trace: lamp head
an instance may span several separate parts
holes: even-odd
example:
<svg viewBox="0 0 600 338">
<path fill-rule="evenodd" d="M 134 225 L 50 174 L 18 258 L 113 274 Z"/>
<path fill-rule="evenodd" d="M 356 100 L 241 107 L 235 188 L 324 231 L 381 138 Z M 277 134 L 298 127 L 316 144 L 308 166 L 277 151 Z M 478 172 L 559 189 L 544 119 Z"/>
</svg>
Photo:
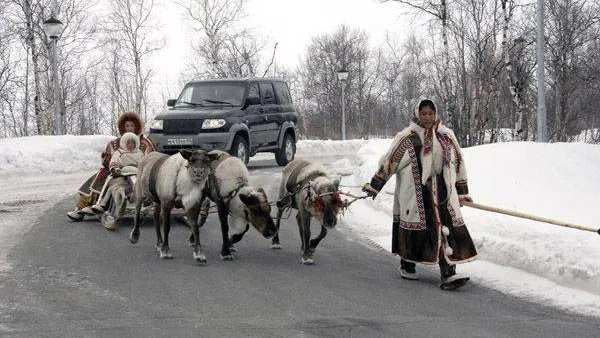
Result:
<svg viewBox="0 0 600 338">
<path fill-rule="evenodd" d="M 60 20 L 56 19 L 53 15 L 49 19 L 43 22 L 44 30 L 47 36 L 52 39 L 58 39 L 62 32 L 63 28 L 63 24 Z"/>
<path fill-rule="evenodd" d="M 338 80 L 343 81 L 347 80 L 348 75 L 348 71 L 344 68 L 341 68 L 337 73 Z"/>
</svg>

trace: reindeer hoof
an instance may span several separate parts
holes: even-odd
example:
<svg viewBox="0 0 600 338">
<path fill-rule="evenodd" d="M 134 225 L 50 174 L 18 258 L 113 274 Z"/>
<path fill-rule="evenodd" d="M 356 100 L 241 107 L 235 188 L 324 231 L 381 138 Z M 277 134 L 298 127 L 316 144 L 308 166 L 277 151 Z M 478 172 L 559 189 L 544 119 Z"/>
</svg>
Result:
<svg viewBox="0 0 600 338">
<path fill-rule="evenodd" d="M 129 239 L 130 243 L 135 244 L 138 242 L 139 238 L 139 232 L 137 233 L 131 232 L 130 235 Z"/>
<path fill-rule="evenodd" d="M 300 261 L 302 263 L 300 264 L 307 265 L 314 265 L 314 261 L 312 257 L 307 257 L 309 258 L 302 257 Z"/>
<path fill-rule="evenodd" d="M 173 257 L 170 251 L 168 250 L 160 250 L 160 258 L 163 259 L 172 259 Z"/>
<path fill-rule="evenodd" d="M 193 255 L 193 257 L 198 264 L 201 265 L 206 265 L 207 263 L 207 259 L 205 255 L 201 253 L 198 253 L 194 252 Z"/>
<path fill-rule="evenodd" d="M 281 244 L 277 243 L 273 243 L 275 244 L 271 244 L 270 249 L 275 250 L 281 250 L 282 248 Z"/>
</svg>

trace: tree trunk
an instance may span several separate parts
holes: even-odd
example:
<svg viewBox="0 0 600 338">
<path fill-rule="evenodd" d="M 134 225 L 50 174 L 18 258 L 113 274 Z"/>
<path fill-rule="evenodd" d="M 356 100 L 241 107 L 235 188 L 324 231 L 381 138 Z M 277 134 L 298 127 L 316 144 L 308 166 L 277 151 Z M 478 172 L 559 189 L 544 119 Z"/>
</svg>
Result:
<svg viewBox="0 0 600 338">
<path fill-rule="evenodd" d="M 44 127 L 45 125 L 42 113 L 40 80 L 39 57 L 36 46 L 35 39 L 35 35 L 33 19 L 33 14 L 30 0 L 23 0 L 23 9 L 26 21 L 26 44 L 31 51 L 34 81 L 34 112 L 36 120 L 36 129 L 38 135 L 43 135 L 47 133 L 47 131 Z"/>
<path fill-rule="evenodd" d="M 454 121 L 453 110 L 451 103 L 451 92 L 450 94 L 451 87 L 449 83 L 449 73 L 450 69 L 449 62 L 449 56 L 448 29 L 447 8 L 447 4 L 445 0 L 441 0 L 441 10 L 442 32 L 442 40 L 444 48 L 444 52 L 443 59 L 444 57 L 443 74 L 442 81 L 444 89 L 443 99 L 446 112 L 447 121 L 444 121 L 448 127 L 452 129 L 454 125 Z"/>
<path fill-rule="evenodd" d="M 507 9 L 507 4 L 508 0 L 502 0 L 501 3 L 504 21 L 502 35 L 502 53 L 505 64 L 506 75 L 509 82 L 509 88 L 513 102 L 515 103 L 516 109 L 516 120 L 513 135 L 515 140 L 521 140 L 525 139 L 523 132 L 523 117 L 525 109 L 525 105 L 522 94 L 524 90 L 519 84 L 518 78 L 511 60 L 508 49 L 508 35 L 509 23 L 512 16 L 512 9 Z"/>
<path fill-rule="evenodd" d="M 29 80 L 25 78 L 24 85 L 24 93 L 22 115 L 23 123 L 23 127 L 22 136 L 29 136 L 28 125 L 29 121 L 28 116 L 29 118 Z M 29 46 L 26 46 L 26 67 L 25 74 L 29 74 L 30 69 L 29 54 L 30 50 Z M 16 130 L 16 125 L 15 128 Z"/>
</svg>

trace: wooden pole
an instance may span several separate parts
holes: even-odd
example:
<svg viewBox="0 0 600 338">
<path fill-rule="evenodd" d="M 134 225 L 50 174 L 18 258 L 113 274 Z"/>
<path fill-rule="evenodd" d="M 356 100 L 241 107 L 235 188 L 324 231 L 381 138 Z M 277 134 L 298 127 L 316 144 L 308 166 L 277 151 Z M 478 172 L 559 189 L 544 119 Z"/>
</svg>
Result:
<svg viewBox="0 0 600 338">
<path fill-rule="evenodd" d="M 461 205 L 483 210 L 488 211 L 504 214 L 508 215 L 532 220 L 556 225 L 566 227 L 587 231 L 594 232 L 600 234 L 600 229 L 595 229 L 588 227 L 584 226 L 561 221 L 555 220 L 548 218 L 532 215 L 521 212 L 508 210 L 490 206 L 475 203 L 471 202 L 461 202 Z"/>
</svg>

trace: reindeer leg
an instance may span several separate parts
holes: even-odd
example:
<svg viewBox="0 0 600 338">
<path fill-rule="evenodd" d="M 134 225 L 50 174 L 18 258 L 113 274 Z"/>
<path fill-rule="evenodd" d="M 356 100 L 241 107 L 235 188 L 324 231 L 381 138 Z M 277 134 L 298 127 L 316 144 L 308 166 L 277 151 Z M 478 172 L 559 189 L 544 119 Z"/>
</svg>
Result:
<svg viewBox="0 0 600 338">
<path fill-rule="evenodd" d="M 163 242 L 163 241 L 161 229 L 162 221 L 162 217 L 161 213 L 162 209 L 162 204 L 163 203 L 159 202 L 158 203 L 154 203 L 154 208 L 153 217 L 156 235 L 157 240 L 156 245 L 157 252 L 162 246 Z"/>
<path fill-rule="evenodd" d="M 140 221 L 141 209 L 143 201 L 139 194 L 136 194 L 136 201 L 135 208 L 134 221 L 133 228 L 130 233 L 129 239 L 132 244 L 136 244 L 138 242 L 140 233 Z"/>
<path fill-rule="evenodd" d="M 210 205 L 210 200 L 205 197 L 207 196 L 203 195 L 200 199 L 199 219 L 197 223 L 199 229 L 200 228 L 201 228 L 205 223 L 207 219 L 209 211 Z M 191 232 L 189 238 L 189 242 L 193 244 L 195 243 L 194 234 L 195 233 Z M 192 228 L 192 224 L 190 223 L 187 225 L 191 228 Z M 189 218 L 188 221 L 189 223 Z"/>
<path fill-rule="evenodd" d="M 172 203 L 163 203 L 161 210 L 162 221 L 163 229 L 163 243 L 160 249 L 160 258 L 165 259 L 169 259 L 173 258 L 169 246 L 170 220 L 171 209 L 172 207 Z"/>
<path fill-rule="evenodd" d="M 300 234 L 302 241 L 302 247 L 303 255 L 301 259 L 301 263 L 306 265 L 310 265 L 314 264 L 312 257 L 312 253 L 309 246 L 311 233 L 310 228 L 310 221 L 311 217 L 309 213 L 305 212 L 299 211 L 296 216 L 298 224 L 300 230 Z"/>
<path fill-rule="evenodd" d="M 221 202 L 217 202 L 217 207 L 220 223 L 221 224 L 222 242 L 221 258 L 224 260 L 233 260 L 233 256 L 232 256 L 230 248 L 230 244 L 228 234 L 229 227 L 228 226 L 228 213 L 227 206 Z"/>
<path fill-rule="evenodd" d="M 315 252 L 316 248 L 322 239 L 326 236 L 327 232 L 327 229 L 323 226 L 321 226 L 321 230 L 319 234 L 316 238 L 310 240 L 309 250 L 311 251 L 311 255 Z"/>
<path fill-rule="evenodd" d="M 232 251 L 236 251 L 233 248 L 233 244 L 234 244 L 240 241 L 248 230 L 249 230 L 249 226 L 247 223 L 245 229 L 243 232 L 236 234 L 232 235 L 230 239 L 230 248 Z"/>
<path fill-rule="evenodd" d="M 207 219 L 209 213 L 210 207 L 210 201 L 208 198 L 207 200 L 205 196 L 201 199 L 201 204 L 200 217 L 198 225 L 200 227 L 202 227 L 205 223 Z"/>
<path fill-rule="evenodd" d="M 282 249 L 282 247 L 280 243 L 279 234 L 280 225 L 281 221 L 281 218 L 283 214 L 284 209 L 282 208 L 278 208 L 277 215 L 276 225 L 277 231 L 272 240 L 272 244 L 271 244 L 270 248 L 274 250 L 278 250 Z"/>
<path fill-rule="evenodd" d="M 200 212 L 200 206 L 197 206 L 186 212 L 186 217 L 187 215 L 189 225 L 191 229 L 191 237 L 192 235 L 194 240 L 193 247 L 194 247 L 193 252 L 193 257 L 199 265 L 204 265 L 208 262 L 200 244 L 199 231 L 198 220 L 198 216 Z"/>
</svg>

